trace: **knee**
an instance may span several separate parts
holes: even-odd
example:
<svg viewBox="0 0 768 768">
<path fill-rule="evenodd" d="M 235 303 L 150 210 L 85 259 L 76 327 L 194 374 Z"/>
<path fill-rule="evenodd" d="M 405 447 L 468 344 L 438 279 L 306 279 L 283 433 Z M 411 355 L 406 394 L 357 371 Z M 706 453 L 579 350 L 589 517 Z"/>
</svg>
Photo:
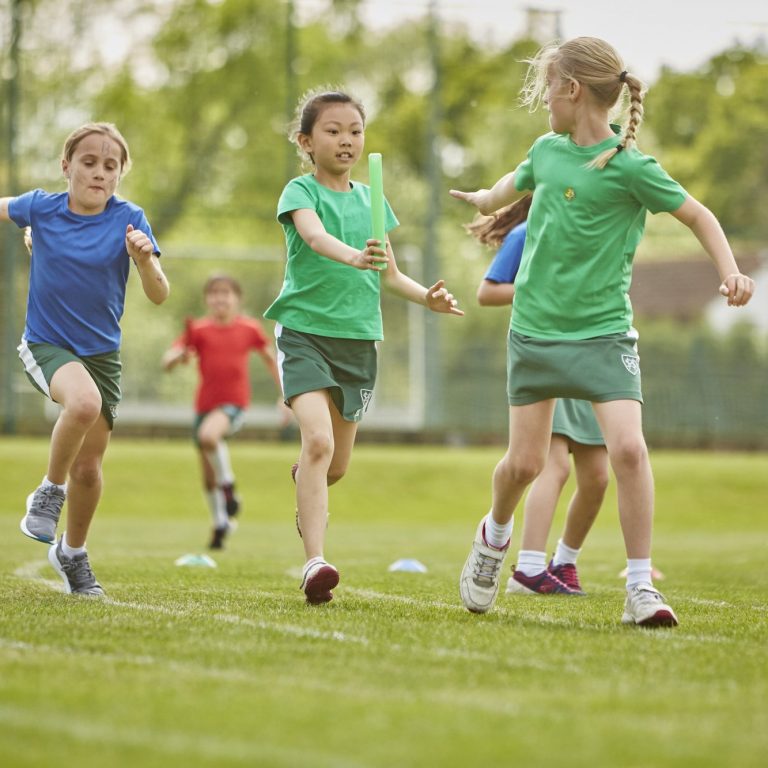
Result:
<svg viewBox="0 0 768 768">
<path fill-rule="evenodd" d="M 101 462 L 93 459 L 82 461 L 75 461 L 70 470 L 70 479 L 80 486 L 91 488 L 98 486 L 101 482 L 102 477 Z"/>
<path fill-rule="evenodd" d="M 197 438 L 200 449 L 204 452 L 210 452 L 216 450 L 218 442 L 216 438 L 209 433 L 202 430 L 198 432 Z"/>
<path fill-rule="evenodd" d="M 639 469 L 648 462 L 648 454 L 646 445 L 642 437 L 640 439 L 625 440 L 613 447 L 610 453 L 611 461 L 615 471 L 634 471 Z"/>
<path fill-rule="evenodd" d="M 302 440 L 301 463 L 325 463 L 330 465 L 334 449 L 334 443 L 332 435 L 327 433 L 318 431 L 306 435 L 302 435 Z M 343 470 L 341 474 L 338 479 L 343 475 Z"/>
<path fill-rule="evenodd" d="M 101 397 L 97 390 L 81 393 L 74 397 L 68 399 L 64 406 L 64 411 L 67 417 L 82 425 L 85 429 L 93 425 L 100 416 L 102 403 Z"/>
<path fill-rule="evenodd" d="M 526 456 L 514 457 L 506 456 L 497 466 L 496 471 L 505 484 L 520 485 L 528 485 L 539 475 L 543 468 L 543 462 L 532 456 Z"/>
</svg>

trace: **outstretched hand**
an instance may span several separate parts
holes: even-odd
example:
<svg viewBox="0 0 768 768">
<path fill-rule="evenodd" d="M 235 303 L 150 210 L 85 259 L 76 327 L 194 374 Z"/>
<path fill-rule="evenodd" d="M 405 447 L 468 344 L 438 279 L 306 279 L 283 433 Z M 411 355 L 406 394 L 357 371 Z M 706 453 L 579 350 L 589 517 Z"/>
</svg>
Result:
<svg viewBox="0 0 768 768">
<path fill-rule="evenodd" d="M 483 213 L 486 200 L 489 190 L 483 189 L 472 192 L 468 192 L 452 189 L 448 193 L 453 197 L 462 200 L 471 204 Z"/>
<path fill-rule="evenodd" d="M 720 286 L 719 292 L 728 299 L 728 305 L 737 307 L 746 305 L 750 300 L 754 292 L 754 281 L 746 275 L 738 273 L 729 275 Z"/>
<path fill-rule="evenodd" d="M 132 225 L 128 224 L 126 230 L 126 248 L 130 257 L 138 263 L 144 262 L 150 258 L 154 251 L 154 245 L 148 236 L 140 230 L 135 229 Z"/>
<path fill-rule="evenodd" d="M 426 295 L 426 304 L 429 309 L 435 312 L 452 314 L 459 316 L 463 316 L 464 312 L 458 308 L 458 301 L 454 298 L 453 294 L 449 293 L 445 287 L 445 281 L 441 279 L 428 289 Z"/>
</svg>

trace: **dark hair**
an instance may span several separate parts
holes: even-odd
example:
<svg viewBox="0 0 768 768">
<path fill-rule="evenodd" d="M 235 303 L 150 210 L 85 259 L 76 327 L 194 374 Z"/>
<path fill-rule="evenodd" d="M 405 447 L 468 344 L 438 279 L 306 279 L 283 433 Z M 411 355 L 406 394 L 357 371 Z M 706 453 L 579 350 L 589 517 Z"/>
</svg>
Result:
<svg viewBox="0 0 768 768">
<path fill-rule="evenodd" d="M 527 220 L 528 214 L 532 201 L 532 194 L 528 193 L 513 203 L 501 209 L 490 216 L 479 215 L 469 224 L 464 228 L 482 244 L 496 247 L 500 246 L 509 231 L 519 224 Z"/>
<path fill-rule="evenodd" d="M 242 297 L 242 288 L 238 280 L 228 274 L 222 273 L 215 273 L 208 277 L 203 287 L 203 295 L 206 296 L 213 288 L 216 283 L 226 283 L 238 297 Z"/>
<path fill-rule="evenodd" d="M 325 107 L 332 104 L 350 104 L 359 112 L 364 126 L 366 121 L 366 112 L 361 102 L 343 91 L 325 87 L 313 89 L 304 94 L 299 101 L 294 118 L 289 127 L 289 140 L 297 146 L 299 155 L 305 163 L 308 159 L 314 165 L 314 160 L 303 151 L 298 141 L 299 134 L 310 135 L 320 115 Z"/>
</svg>

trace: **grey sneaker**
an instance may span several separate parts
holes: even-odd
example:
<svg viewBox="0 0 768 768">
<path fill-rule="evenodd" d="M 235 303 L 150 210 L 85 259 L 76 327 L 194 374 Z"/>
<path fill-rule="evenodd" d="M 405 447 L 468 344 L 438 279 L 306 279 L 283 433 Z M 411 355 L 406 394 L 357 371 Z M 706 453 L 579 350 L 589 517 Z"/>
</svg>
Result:
<svg viewBox="0 0 768 768">
<path fill-rule="evenodd" d="M 96 580 L 90 566 L 87 553 L 83 553 L 70 558 L 66 557 L 61 550 L 62 539 L 60 538 L 57 544 L 50 547 L 48 557 L 50 563 L 63 579 L 66 593 L 94 596 L 102 596 L 106 593 Z"/>
<path fill-rule="evenodd" d="M 26 498 L 26 514 L 20 523 L 21 532 L 31 538 L 44 543 L 53 544 L 56 540 L 56 528 L 66 496 L 64 492 L 56 486 L 50 486 L 46 487 L 40 486 Z"/>
<path fill-rule="evenodd" d="M 502 565 L 510 542 L 502 549 L 497 549 L 489 546 L 486 542 L 484 536 L 484 518 L 478 526 L 471 550 L 460 577 L 460 595 L 465 606 L 469 611 L 477 613 L 485 613 L 492 608 L 498 592 Z"/>
<path fill-rule="evenodd" d="M 634 586 L 628 591 L 621 623 L 638 625 L 648 627 L 673 627 L 678 625 L 678 620 L 672 608 L 665 603 L 663 595 L 650 584 L 641 583 Z"/>
</svg>

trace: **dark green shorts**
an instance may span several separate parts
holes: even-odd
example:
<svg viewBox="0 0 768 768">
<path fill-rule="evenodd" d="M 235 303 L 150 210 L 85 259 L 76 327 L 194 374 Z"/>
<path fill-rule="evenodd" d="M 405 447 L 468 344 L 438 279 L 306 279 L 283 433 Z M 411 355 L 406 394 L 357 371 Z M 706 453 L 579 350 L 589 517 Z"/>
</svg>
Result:
<svg viewBox="0 0 768 768">
<path fill-rule="evenodd" d="M 590 401 L 562 398 L 557 400 L 553 420 L 552 433 L 564 436 L 577 443 L 584 445 L 606 445 Z"/>
<path fill-rule="evenodd" d="M 17 348 L 28 378 L 37 389 L 51 399 L 50 383 L 55 372 L 66 363 L 75 362 L 82 364 L 95 382 L 102 399 L 102 412 L 111 430 L 117 415 L 117 408 L 121 400 L 121 363 L 119 350 L 92 356 L 79 356 L 70 350 L 49 344 L 28 342 L 23 337 L 21 343 Z"/>
<path fill-rule="evenodd" d="M 278 362 L 284 397 L 286 403 L 299 394 L 327 389 L 339 412 L 345 420 L 355 422 L 360 421 L 372 398 L 377 371 L 377 353 L 374 341 L 328 337 L 295 331 L 278 325 L 276 331 Z"/>
<path fill-rule="evenodd" d="M 635 332 L 614 334 L 582 340 L 559 340 L 535 339 L 510 331 L 508 339 L 507 374 L 507 390 L 509 405 L 524 405 L 552 398 L 572 398 L 598 402 L 628 399 L 642 402 L 640 365 L 637 349 L 637 336 Z"/>
</svg>

